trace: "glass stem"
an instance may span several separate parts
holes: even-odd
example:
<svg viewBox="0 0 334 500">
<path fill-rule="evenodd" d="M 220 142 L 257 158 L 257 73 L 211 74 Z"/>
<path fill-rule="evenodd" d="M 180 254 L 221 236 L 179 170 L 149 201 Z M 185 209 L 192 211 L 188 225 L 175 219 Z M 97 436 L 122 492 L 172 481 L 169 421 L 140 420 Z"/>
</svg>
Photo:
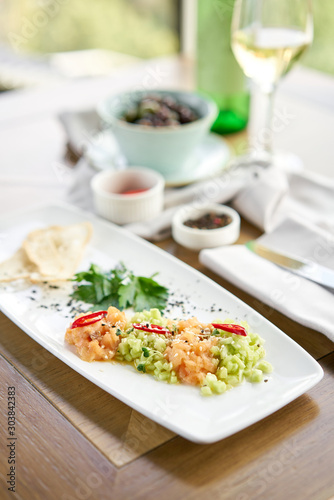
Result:
<svg viewBox="0 0 334 500">
<path fill-rule="evenodd" d="M 273 132 L 272 127 L 273 123 L 274 99 L 275 90 L 274 87 L 268 92 L 265 92 L 264 94 L 266 102 L 265 130 L 266 132 L 263 138 L 263 148 L 267 153 L 272 154 L 273 144 Z"/>
<path fill-rule="evenodd" d="M 275 87 L 274 86 L 266 90 L 255 87 L 252 93 L 252 98 L 251 121 L 249 129 L 250 133 L 250 146 L 251 152 L 257 156 L 272 156 L 272 145 L 273 133 L 272 126 L 274 106 Z"/>
</svg>

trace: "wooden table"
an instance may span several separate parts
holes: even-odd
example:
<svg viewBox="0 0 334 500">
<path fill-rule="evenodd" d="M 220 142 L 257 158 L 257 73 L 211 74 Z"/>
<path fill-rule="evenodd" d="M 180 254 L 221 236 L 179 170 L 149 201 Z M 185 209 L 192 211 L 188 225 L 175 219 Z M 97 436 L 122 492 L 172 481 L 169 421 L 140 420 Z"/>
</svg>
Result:
<svg viewBox="0 0 334 500">
<path fill-rule="evenodd" d="M 288 500 L 328 500 L 334 496 L 334 344 L 321 334 L 303 327 L 243 292 L 204 268 L 198 261 L 198 255 L 179 246 L 173 240 L 169 239 L 159 243 L 160 247 L 199 270 L 246 302 L 289 335 L 319 361 L 325 372 L 324 378 L 316 387 L 272 415 L 231 437 L 212 445 L 196 445 L 185 440 L 142 416 L 85 379 L 49 353 L 0 313 L 0 389 L 1 393 L 0 424 L 1 459 L 0 468 L 0 497 L 4 499 L 40 500 L 127 499 L 196 499 L 213 498 L 233 500 L 281 499 Z M 16 428 L 16 493 L 7 490 L 6 475 L 9 471 L 7 439 L 7 387 L 15 386 L 17 423 Z M 240 242 L 244 242 L 259 235 L 259 231 L 243 220 Z"/>
</svg>

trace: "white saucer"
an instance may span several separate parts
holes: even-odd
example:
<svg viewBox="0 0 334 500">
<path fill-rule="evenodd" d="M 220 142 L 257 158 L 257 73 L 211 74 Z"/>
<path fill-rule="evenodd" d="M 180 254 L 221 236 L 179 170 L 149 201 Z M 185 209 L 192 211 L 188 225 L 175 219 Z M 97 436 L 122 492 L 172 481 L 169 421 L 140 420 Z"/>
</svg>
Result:
<svg viewBox="0 0 334 500">
<path fill-rule="evenodd" d="M 188 184 L 216 175 L 223 171 L 226 167 L 231 155 L 230 149 L 226 142 L 218 135 L 210 133 L 195 150 L 186 167 L 182 172 L 174 172 L 169 176 L 165 178 L 166 185 L 170 187 L 182 186 Z M 109 131 L 103 131 L 94 136 L 87 145 L 85 155 L 88 161 L 93 168 L 99 171 L 107 169 L 116 169 L 118 170 L 127 168 L 127 161 L 120 151 L 113 134 Z"/>
</svg>

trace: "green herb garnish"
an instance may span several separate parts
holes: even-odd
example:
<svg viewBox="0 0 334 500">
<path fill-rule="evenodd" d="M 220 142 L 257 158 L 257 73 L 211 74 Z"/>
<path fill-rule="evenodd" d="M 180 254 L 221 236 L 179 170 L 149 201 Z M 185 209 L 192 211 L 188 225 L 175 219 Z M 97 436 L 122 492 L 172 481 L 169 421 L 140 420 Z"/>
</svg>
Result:
<svg viewBox="0 0 334 500">
<path fill-rule="evenodd" d="M 138 371 L 142 371 L 144 373 L 146 372 L 145 365 L 146 364 L 139 364 L 137 367 L 137 369 Z"/>
<path fill-rule="evenodd" d="M 149 310 L 155 308 L 162 310 L 165 308 L 168 298 L 168 289 L 160 285 L 151 278 L 136 276 L 122 264 L 109 271 L 104 272 L 95 264 L 92 263 L 88 271 L 77 273 L 72 280 L 79 283 L 70 297 L 93 305 L 92 311 L 96 310 L 107 309 L 110 305 L 122 310 L 128 307 L 133 307 L 135 311 Z"/>
<path fill-rule="evenodd" d="M 142 349 L 144 357 L 147 357 L 145 358 L 149 357 L 150 354 L 148 349 L 146 347 L 142 347 Z"/>
</svg>

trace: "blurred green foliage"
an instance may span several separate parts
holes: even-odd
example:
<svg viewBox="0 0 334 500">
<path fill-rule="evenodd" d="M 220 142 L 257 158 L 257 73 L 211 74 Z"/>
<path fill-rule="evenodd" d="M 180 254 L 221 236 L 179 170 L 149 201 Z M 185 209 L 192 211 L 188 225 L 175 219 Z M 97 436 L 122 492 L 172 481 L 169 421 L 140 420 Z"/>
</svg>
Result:
<svg viewBox="0 0 334 500">
<path fill-rule="evenodd" d="M 0 0 L 0 30 L 2 40 L 20 51 L 46 53 L 98 48 L 113 50 L 145 58 L 178 52 L 177 17 L 177 0 Z"/>
<path fill-rule="evenodd" d="M 303 57 L 301 62 L 305 65 L 319 70 L 334 74 L 334 4 L 334 0 L 312 0 L 314 19 L 314 42 Z"/>
</svg>

